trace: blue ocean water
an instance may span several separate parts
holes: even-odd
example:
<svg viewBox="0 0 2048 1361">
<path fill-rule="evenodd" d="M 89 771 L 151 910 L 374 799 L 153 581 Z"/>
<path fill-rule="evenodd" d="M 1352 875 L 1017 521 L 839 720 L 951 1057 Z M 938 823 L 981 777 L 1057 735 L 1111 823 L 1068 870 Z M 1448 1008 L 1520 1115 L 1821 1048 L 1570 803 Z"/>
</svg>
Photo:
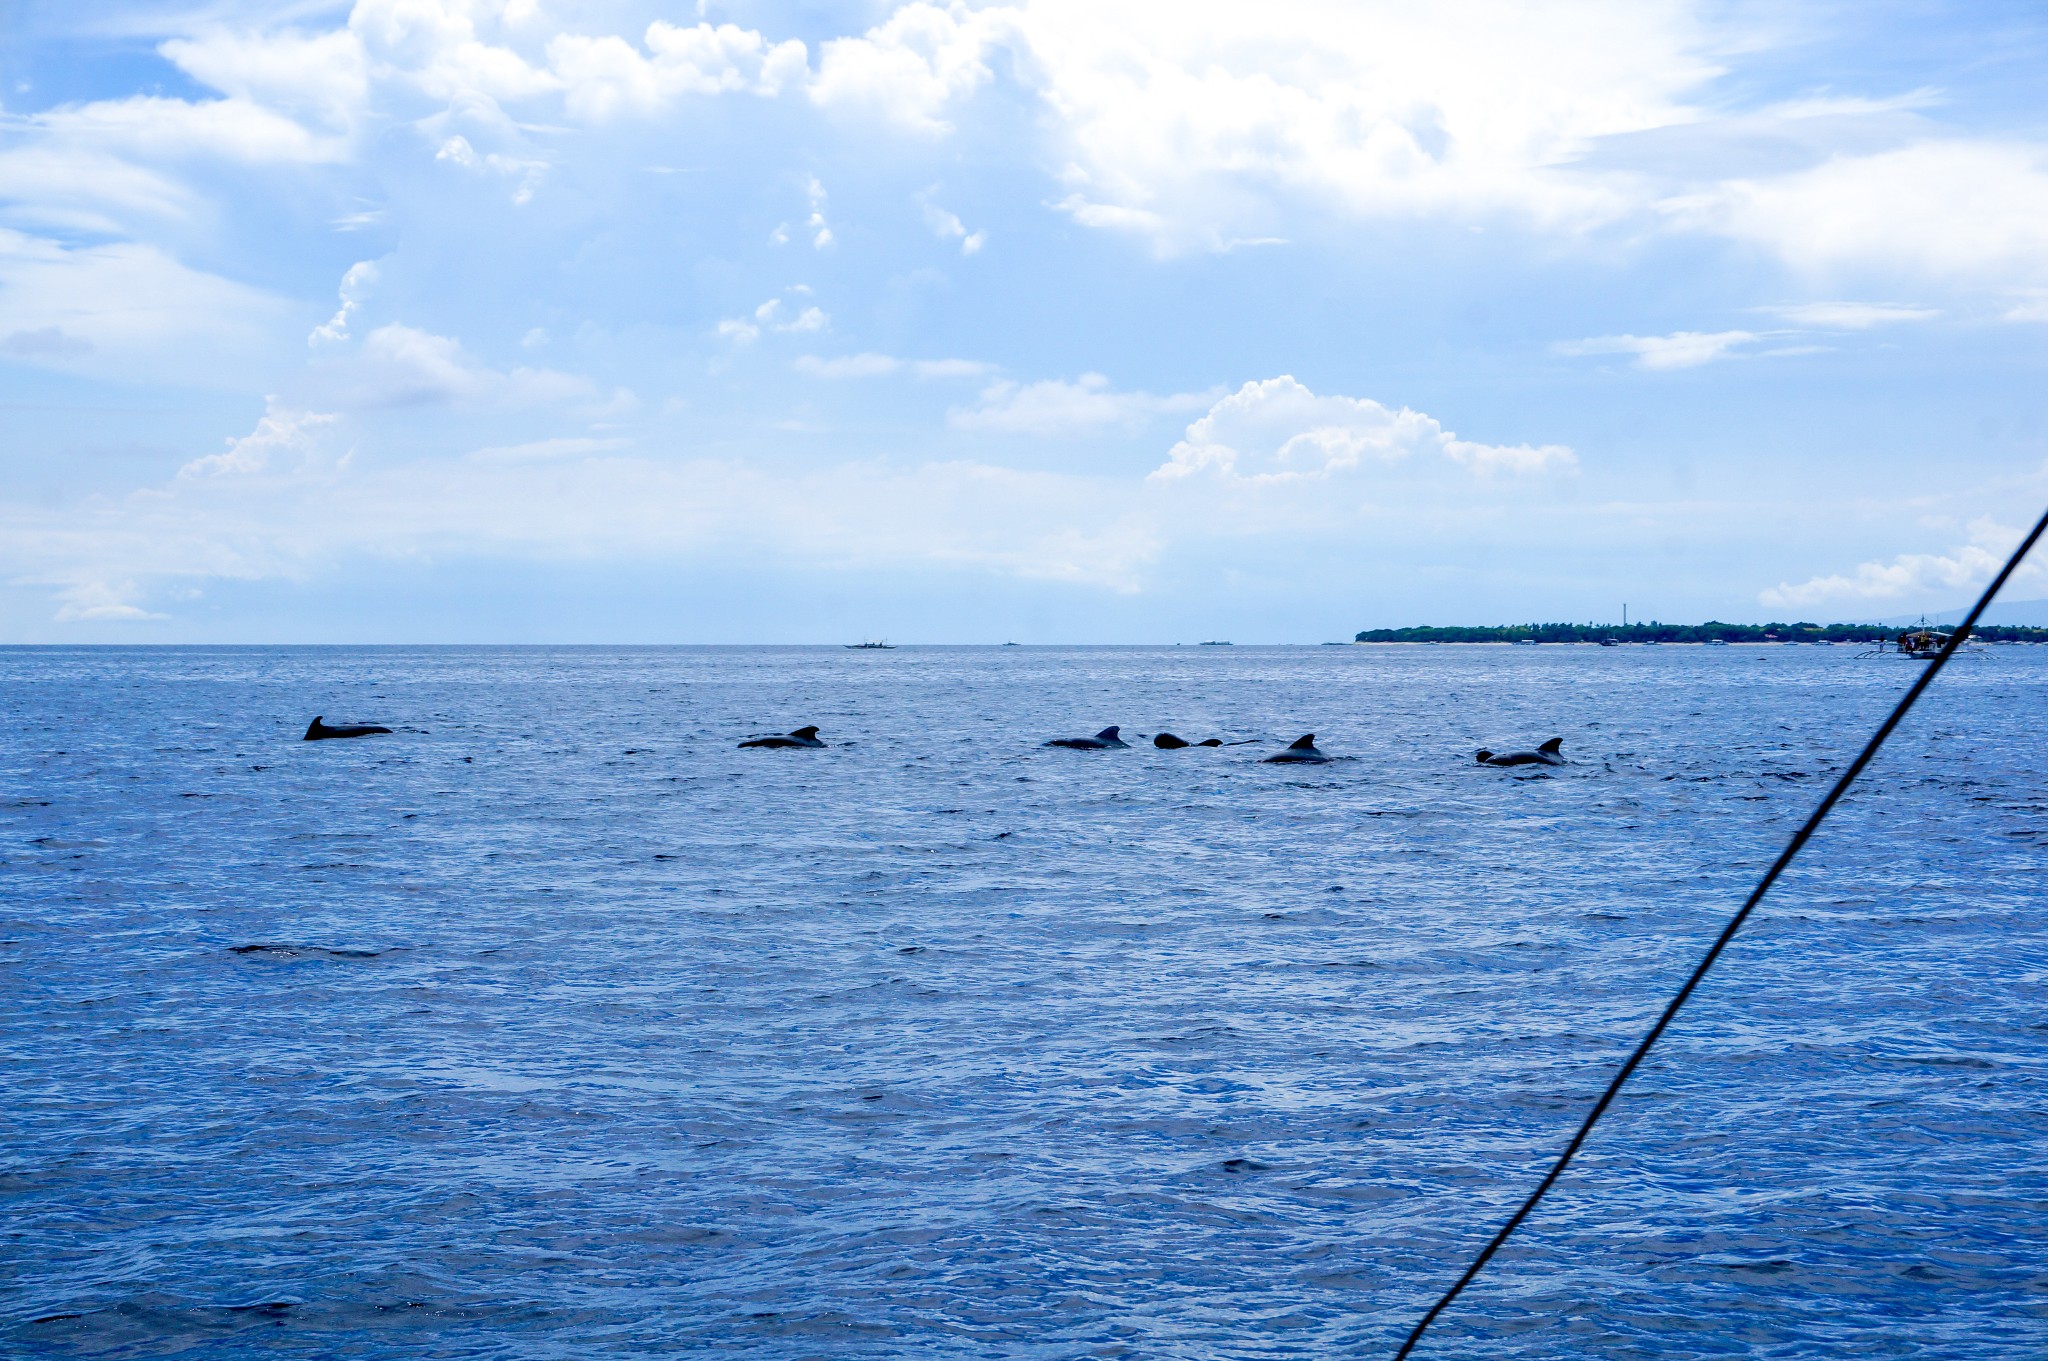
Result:
<svg viewBox="0 0 2048 1361">
<path fill-rule="evenodd" d="M 0 661 L 0 1349 L 17 1356 L 1233 1358 L 1383 1356 L 1520 1197 L 1701 948 L 1915 672 L 1846 647 L 905 649 L 8 649 Z M 1540 1214 L 1446 1319 L 1425 1354 L 1448 1357 L 2008 1357 L 2048 1353 L 2048 784 L 2042 742 L 2048 649 L 2005 648 L 1956 663 L 1752 924 Z M 1082 753 L 1037 744 L 1111 724 L 1250 746 Z M 1470 756 L 1557 735 L 1572 765 L 1501 772 Z M 741 737 L 818 723 L 828 751 L 737 750 Z M 299 742 L 312 714 L 399 729 L 358 742 Z M 1256 759 L 1310 729 L 1337 763 L 1292 769 Z"/>
</svg>

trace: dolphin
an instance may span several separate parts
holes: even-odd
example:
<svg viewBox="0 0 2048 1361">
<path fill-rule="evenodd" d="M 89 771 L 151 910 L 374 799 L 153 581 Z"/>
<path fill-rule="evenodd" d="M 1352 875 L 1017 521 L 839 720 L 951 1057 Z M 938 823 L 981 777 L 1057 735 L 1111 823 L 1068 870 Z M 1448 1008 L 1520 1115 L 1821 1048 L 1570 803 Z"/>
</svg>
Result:
<svg viewBox="0 0 2048 1361">
<path fill-rule="evenodd" d="M 1314 746 L 1314 734 L 1310 733 L 1299 738 L 1285 750 L 1263 759 L 1267 763 L 1327 763 L 1331 758 Z"/>
<path fill-rule="evenodd" d="M 375 725 L 342 725 L 332 726 L 324 724 L 322 716 L 316 716 L 310 724 L 303 737 L 304 741 L 360 737 L 376 734 L 388 734 L 392 732 L 391 728 Z"/>
<path fill-rule="evenodd" d="M 1120 739 L 1118 726 L 1111 725 L 1092 737 L 1052 739 L 1046 742 L 1045 746 L 1084 750 L 1100 750 L 1125 747 L 1129 745 Z"/>
<path fill-rule="evenodd" d="M 819 730 L 816 726 L 804 726 L 785 735 L 767 736 L 744 741 L 737 745 L 741 748 L 762 748 L 779 749 L 798 748 L 821 749 L 828 746 L 816 737 Z"/>
<path fill-rule="evenodd" d="M 1560 752 L 1562 738 L 1552 738 L 1542 744 L 1537 750 L 1498 754 L 1482 748 L 1477 753 L 1477 761 L 1483 764 L 1506 767 L 1534 764 L 1551 765 L 1561 765 L 1566 763 Z"/>
<path fill-rule="evenodd" d="M 1159 749 L 1170 750 L 1187 748 L 1191 746 L 1204 747 L 1219 747 L 1223 745 L 1221 738 L 1212 738 L 1192 743 L 1171 733 L 1162 732 L 1153 738 L 1153 745 Z"/>
</svg>

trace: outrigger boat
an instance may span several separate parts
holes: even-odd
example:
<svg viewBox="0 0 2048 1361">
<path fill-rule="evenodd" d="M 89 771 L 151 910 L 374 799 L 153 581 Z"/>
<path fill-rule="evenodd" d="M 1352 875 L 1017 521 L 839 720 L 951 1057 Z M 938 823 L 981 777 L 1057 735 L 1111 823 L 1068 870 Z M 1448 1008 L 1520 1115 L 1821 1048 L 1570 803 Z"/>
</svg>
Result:
<svg viewBox="0 0 2048 1361">
<path fill-rule="evenodd" d="M 1901 631 L 1895 639 L 1881 639 L 1871 648 L 1856 655 L 1860 657 L 1893 656 L 1921 660 L 1933 660 L 1947 646 L 1953 634 L 1930 626 L 1923 621 L 1916 627 Z M 1956 655 L 1987 655 L 1987 649 L 1981 644 L 1966 641 L 1955 648 Z"/>
</svg>

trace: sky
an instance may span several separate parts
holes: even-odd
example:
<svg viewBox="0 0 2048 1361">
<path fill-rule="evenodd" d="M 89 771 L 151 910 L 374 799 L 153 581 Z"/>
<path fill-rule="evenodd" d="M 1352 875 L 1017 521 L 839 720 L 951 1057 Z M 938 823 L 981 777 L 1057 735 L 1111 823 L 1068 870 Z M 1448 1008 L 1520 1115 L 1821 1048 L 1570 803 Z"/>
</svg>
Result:
<svg viewBox="0 0 2048 1361">
<path fill-rule="evenodd" d="M 2036 3 L 1818 3 L 1021 0 L 989 4 L 731 0 L 363 0 L 347 3 L 0 0 L 0 642 L 1324 642 L 1370 627 L 1570 620 L 1857 620 L 1952 608 L 1982 585 L 2048 497 L 2048 13 Z M 2048 597 L 2048 567 L 2028 566 L 2007 595 Z"/>
</svg>

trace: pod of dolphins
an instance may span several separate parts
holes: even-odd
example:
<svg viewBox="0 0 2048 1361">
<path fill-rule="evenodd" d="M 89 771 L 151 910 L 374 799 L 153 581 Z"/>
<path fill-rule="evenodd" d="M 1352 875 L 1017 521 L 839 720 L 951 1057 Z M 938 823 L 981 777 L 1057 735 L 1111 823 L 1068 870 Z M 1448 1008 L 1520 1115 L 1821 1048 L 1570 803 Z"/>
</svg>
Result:
<svg viewBox="0 0 2048 1361">
<path fill-rule="evenodd" d="M 1483 748 L 1476 753 L 1478 763 L 1498 767 L 1566 764 L 1561 752 L 1562 738 L 1551 738 L 1535 750 L 1498 754 Z M 819 727 L 812 724 L 786 733 L 754 737 L 737 744 L 743 749 L 823 749 L 828 745 L 818 737 Z M 1043 746 L 1086 751 L 1128 749 L 1118 726 L 1112 725 L 1089 737 L 1052 738 Z M 1262 759 L 1267 764 L 1324 764 L 1334 759 L 1316 747 L 1314 733 L 1303 735 L 1283 750 Z M 360 737 L 393 732 L 389 727 L 367 724 L 327 725 L 321 716 L 315 716 L 304 735 L 305 741 Z M 1195 747 L 1217 748 L 1227 744 L 1221 739 L 1212 737 L 1192 743 L 1169 732 L 1161 732 L 1152 739 L 1154 747 L 1167 751 Z"/>
</svg>

